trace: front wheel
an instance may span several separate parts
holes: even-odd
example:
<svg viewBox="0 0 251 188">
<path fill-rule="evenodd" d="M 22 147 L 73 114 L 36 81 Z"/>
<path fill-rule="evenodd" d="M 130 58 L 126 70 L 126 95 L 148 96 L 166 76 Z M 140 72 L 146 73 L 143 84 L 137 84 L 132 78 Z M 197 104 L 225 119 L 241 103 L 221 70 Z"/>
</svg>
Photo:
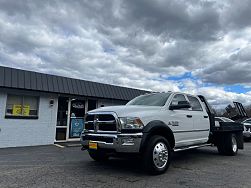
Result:
<svg viewBox="0 0 251 188">
<path fill-rule="evenodd" d="M 153 174 L 161 174 L 165 172 L 168 168 L 170 164 L 171 158 L 171 150 L 170 146 L 168 142 L 164 137 L 156 135 L 156 136 L 151 137 L 147 145 L 147 147 L 143 153 L 143 163 L 144 167 L 148 173 Z"/>
<path fill-rule="evenodd" d="M 92 150 L 88 150 L 90 156 L 93 160 L 102 162 L 103 161 L 107 161 L 109 157 L 106 153 L 107 152 Z"/>
</svg>

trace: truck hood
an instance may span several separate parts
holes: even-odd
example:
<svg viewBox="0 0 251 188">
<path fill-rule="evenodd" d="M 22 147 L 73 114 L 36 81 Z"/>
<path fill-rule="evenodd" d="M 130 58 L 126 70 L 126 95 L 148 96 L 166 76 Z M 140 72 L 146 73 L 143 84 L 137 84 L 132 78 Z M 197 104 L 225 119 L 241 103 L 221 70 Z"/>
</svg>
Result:
<svg viewBox="0 0 251 188">
<path fill-rule="evenodd" d="M 125 105 L 121 106 L 116 106 L 102 107 L 88 112 L 94 112 L 92 113 L 99 112 L 115 112 L 118 116 L 119 117 L 141 117 L 148 114 L 148 112 L 152 111 L 161 110 L 162 107 L 156 106 L 151 106 L 133 105 Z"/>
</svg>

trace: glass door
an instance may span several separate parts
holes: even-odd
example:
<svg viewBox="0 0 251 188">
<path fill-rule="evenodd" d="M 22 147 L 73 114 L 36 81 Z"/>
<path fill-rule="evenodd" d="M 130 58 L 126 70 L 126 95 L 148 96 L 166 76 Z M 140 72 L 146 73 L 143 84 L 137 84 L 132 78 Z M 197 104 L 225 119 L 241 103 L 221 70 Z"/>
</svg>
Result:
<svg viewBox="0 0 251 188">
<path fill-rule="evenodd" d="M 73 99 L 71 102 L 70 120 L 69 135 L 69 137 L 70 139 L 75 138 L 79 138 L 84 127 L 84 123 L 85 109 L 85 101 L 83 100 Z"/>
<path fill-rule="evenodd" d="M 67 135 L 68 115 L 68 108 L 69 98 L 63 97 L 59 97 L 58 102 L 58 111 L 57 116 L 56 133 L 56 141 L 65 141 L 67 139 Z"/>
</svg>

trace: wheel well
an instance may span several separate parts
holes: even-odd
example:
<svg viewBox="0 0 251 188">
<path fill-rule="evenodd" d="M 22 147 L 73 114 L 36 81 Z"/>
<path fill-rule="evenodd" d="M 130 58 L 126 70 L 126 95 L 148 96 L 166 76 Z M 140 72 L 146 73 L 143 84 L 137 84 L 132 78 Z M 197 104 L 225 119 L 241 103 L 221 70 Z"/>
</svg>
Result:
<svg viewBox="0 0 251 188">
<path fill-rule="evenodd" d="M 170 129 L 161 127 L 162 128 L 157 128 L 151 131 L 149 135 L 148 134 L 148 138 L 149 138 L 154 135 L 159 135 L 165 137 L 168 141 L 170 145 L 171 148 L 173 149 L 175 145 L 175 141 L 174 136 L 171 130 Z"/>
</svg>

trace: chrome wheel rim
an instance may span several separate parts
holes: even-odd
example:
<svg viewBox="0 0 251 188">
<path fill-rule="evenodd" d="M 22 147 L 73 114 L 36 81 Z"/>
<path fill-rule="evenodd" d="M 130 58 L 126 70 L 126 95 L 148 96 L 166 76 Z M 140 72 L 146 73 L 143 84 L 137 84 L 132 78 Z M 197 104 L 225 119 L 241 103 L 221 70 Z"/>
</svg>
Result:
<svg viewBox="0 0 251 188">
<path fill-rule="evenodd" d="M 237 142 L 235 138 L 236 137 L 232 137 L 232 146 L 233 152 L 237 152 Z"/>
<path fill-rule="evenodd" d="M 155 166 L 159 169 L 161 169 L 165 167 L 168 161 L 168 150 L 166 144 L 162 142 L 158 142 L 155 146 L 153 150 L 153 161 Z"/>
</svg>

